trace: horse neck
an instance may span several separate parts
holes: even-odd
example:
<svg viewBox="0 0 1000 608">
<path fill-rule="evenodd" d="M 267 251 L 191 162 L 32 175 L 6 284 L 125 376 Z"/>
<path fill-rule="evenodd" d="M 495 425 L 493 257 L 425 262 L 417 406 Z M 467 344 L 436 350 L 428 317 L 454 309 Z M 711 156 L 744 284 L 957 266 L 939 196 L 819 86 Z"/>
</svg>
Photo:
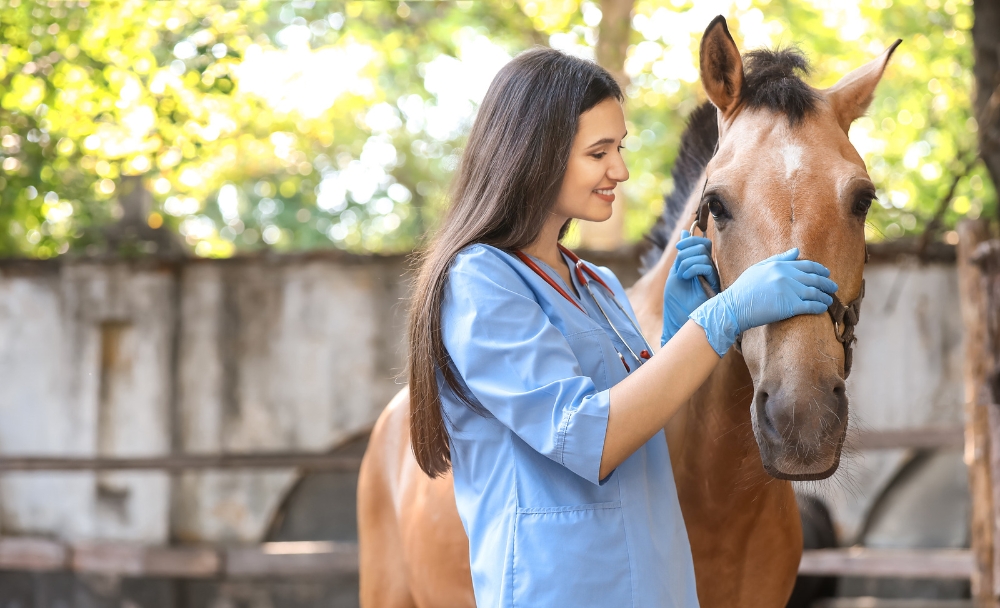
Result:
<svg viewBox="0 0 1000 608">
<path fill-rule="evenodd" d="M 764 472 L 750 417 L 750 407 L 753 395 L 753 383 L 743 357 L 731 350 L 706 382 L 671 420 L 665 428 L 679 494 L 684 502 L 697 504 L 699 509 L 729 510 L 745 508 L 745 501 L 734 500 L 744 495 L 752 500 L 771 490 L 780 490 L 787 483 L 773 479 Z"/>
</svg>

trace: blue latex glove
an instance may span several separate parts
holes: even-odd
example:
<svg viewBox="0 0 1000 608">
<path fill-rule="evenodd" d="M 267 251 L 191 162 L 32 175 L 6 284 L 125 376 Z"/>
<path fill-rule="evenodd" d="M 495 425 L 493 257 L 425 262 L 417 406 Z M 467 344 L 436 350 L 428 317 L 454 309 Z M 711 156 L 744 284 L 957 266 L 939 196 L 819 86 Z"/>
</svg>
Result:
<svg viewBox="0 0 1000 608">
<path fill-rule="evenodd" d="M 671 338 L 688 319 L 690 314 L 710 298 L 697 277 L 703 275 L 716 293 L 720 291 L 719 278 L 712 263 L 711 252 L 712 241 L 706 238 L 692 236 L 685 230 L 676 246 L 678 252 L 670 271 L 665 285 L 663 299 L 663 323 L 661 337 L 661 346 Z"/>
<path fill-rule="evenodd" d="M 691 314 L 690 318 L 703 328 L 712 347 L 722 357 L 735 342 L 738 335 L 747 329 L 768 324 L 802 314 L 824 314 L 832 302 L 831 294 L 839 288 L 829 277 L 829 270 L 820 264 L 809 260 L 797 260 L 798 249 L 794 248 L 751 266 L 738 277 L 731 286 L 702 305 Z"/>
</svg>

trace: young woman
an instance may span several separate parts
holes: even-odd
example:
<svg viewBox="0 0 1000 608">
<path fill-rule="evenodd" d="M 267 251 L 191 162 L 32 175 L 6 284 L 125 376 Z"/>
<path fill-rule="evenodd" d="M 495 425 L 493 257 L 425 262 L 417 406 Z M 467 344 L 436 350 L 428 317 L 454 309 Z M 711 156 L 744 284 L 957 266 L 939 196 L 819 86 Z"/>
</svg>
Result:
<svg viewBox="0 0 1000 608">
<path fill-rule="evenodd" d="M 836 286 L 820 264 L 801 260 L 794 249 L 751 267 L 720 295 L 708 299 L 697 277 L 704 276 L 718 289 L 708 239 L 685 236 L 665 288 L 662 346 L 654 355 L 642 336 L 622 286 L 610 270 L 584 263 L 558 244 L 573 218 L 600 222 L 611 217 L 614 186 L 630 177 L 620 151 L 626 132 L 620 88 L 606 71 L 592 63 L 546 49 L 524 52 L 497 73 L 471 130 L 454 186 L 451 207 L 423 259 L 412 303 L 409 348 L 412 446 L 418 463 L 428 475 L 439 476 L 452 467 L 458 510 L 468 536 L 475 594 L 478 606 L 698 606 L 691 557 L 662 427 L 708 376 L 741 331 L 801 314 L 825 314 Z"/>
</svg>

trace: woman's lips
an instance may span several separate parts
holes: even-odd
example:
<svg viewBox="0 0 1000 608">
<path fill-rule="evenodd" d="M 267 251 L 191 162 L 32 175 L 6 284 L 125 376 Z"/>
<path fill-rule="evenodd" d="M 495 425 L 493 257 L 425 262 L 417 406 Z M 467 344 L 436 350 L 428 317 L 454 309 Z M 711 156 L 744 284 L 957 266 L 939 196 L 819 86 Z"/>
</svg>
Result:
<svg viewBox="0 0 1000 608">
<path fill-rule="evenodd" d="M 616 199 L 612 189 L 603 189 L 601 190 L 594 190 L 593 192 L 597 197 L 606 202 L 612 202 Z M 604 194 L 603 192 L 607 192 L 609 194 Z"/>
</svg>

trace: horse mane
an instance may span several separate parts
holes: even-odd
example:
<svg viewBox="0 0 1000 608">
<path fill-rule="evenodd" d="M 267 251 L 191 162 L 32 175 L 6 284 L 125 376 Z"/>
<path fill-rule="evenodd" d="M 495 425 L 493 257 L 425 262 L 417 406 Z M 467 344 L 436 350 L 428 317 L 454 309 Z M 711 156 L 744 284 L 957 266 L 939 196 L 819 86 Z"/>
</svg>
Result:
<svg viewBox="0 0 1000 608">
<path fill-rule="evenodd" d="M 766 109 L 786 116 L 793 127 L 816 108 L 819 96 L 799 75 L 809 75 L 811 68 L 803 53 L 798 48 L 789 47 L 780 49 L 756 49 L 743 54 L 744 76 L 741 99 L 748 109 Z M 716 108 L 707 101 L 692 112 L 681 138 L 681 147 L 671 173 L 675 189 L 665 197 L 664 210 L 645 237 L 649 245 L 641 257 L 640 272 L 644 273 L 658 261 L 693 191 L 712 156 L 719 137 Z"/>
<path fill-rule="evenodd" d="M 743 55 L 744 69 L 744 82 L 740 100 L 750 109 L 766 109 L 786 115 L 791 125 L 794 126 L 815 109 L 820 95 L 802 80 L 799 74 L 807 75 L 812 71 L 803 52 L 793 46 L 780 49 L 758 49 L 749 51 Z"/>
<path fill-rule="evenodd" d="M 664 210 L 653 226 L 645 236 L 649 246 L 642 255 L 640 272 L 644 273 L 659 260 L 686 205 L 706 166 L 713 156 L 718 137 L 717 111 L 709 101 L 694 110 L 690 115 L 685 129 L 681 137 L 681 147 L 671 173 L 674 186 L 673 191 L 665 197 Z"/>
</svg>

